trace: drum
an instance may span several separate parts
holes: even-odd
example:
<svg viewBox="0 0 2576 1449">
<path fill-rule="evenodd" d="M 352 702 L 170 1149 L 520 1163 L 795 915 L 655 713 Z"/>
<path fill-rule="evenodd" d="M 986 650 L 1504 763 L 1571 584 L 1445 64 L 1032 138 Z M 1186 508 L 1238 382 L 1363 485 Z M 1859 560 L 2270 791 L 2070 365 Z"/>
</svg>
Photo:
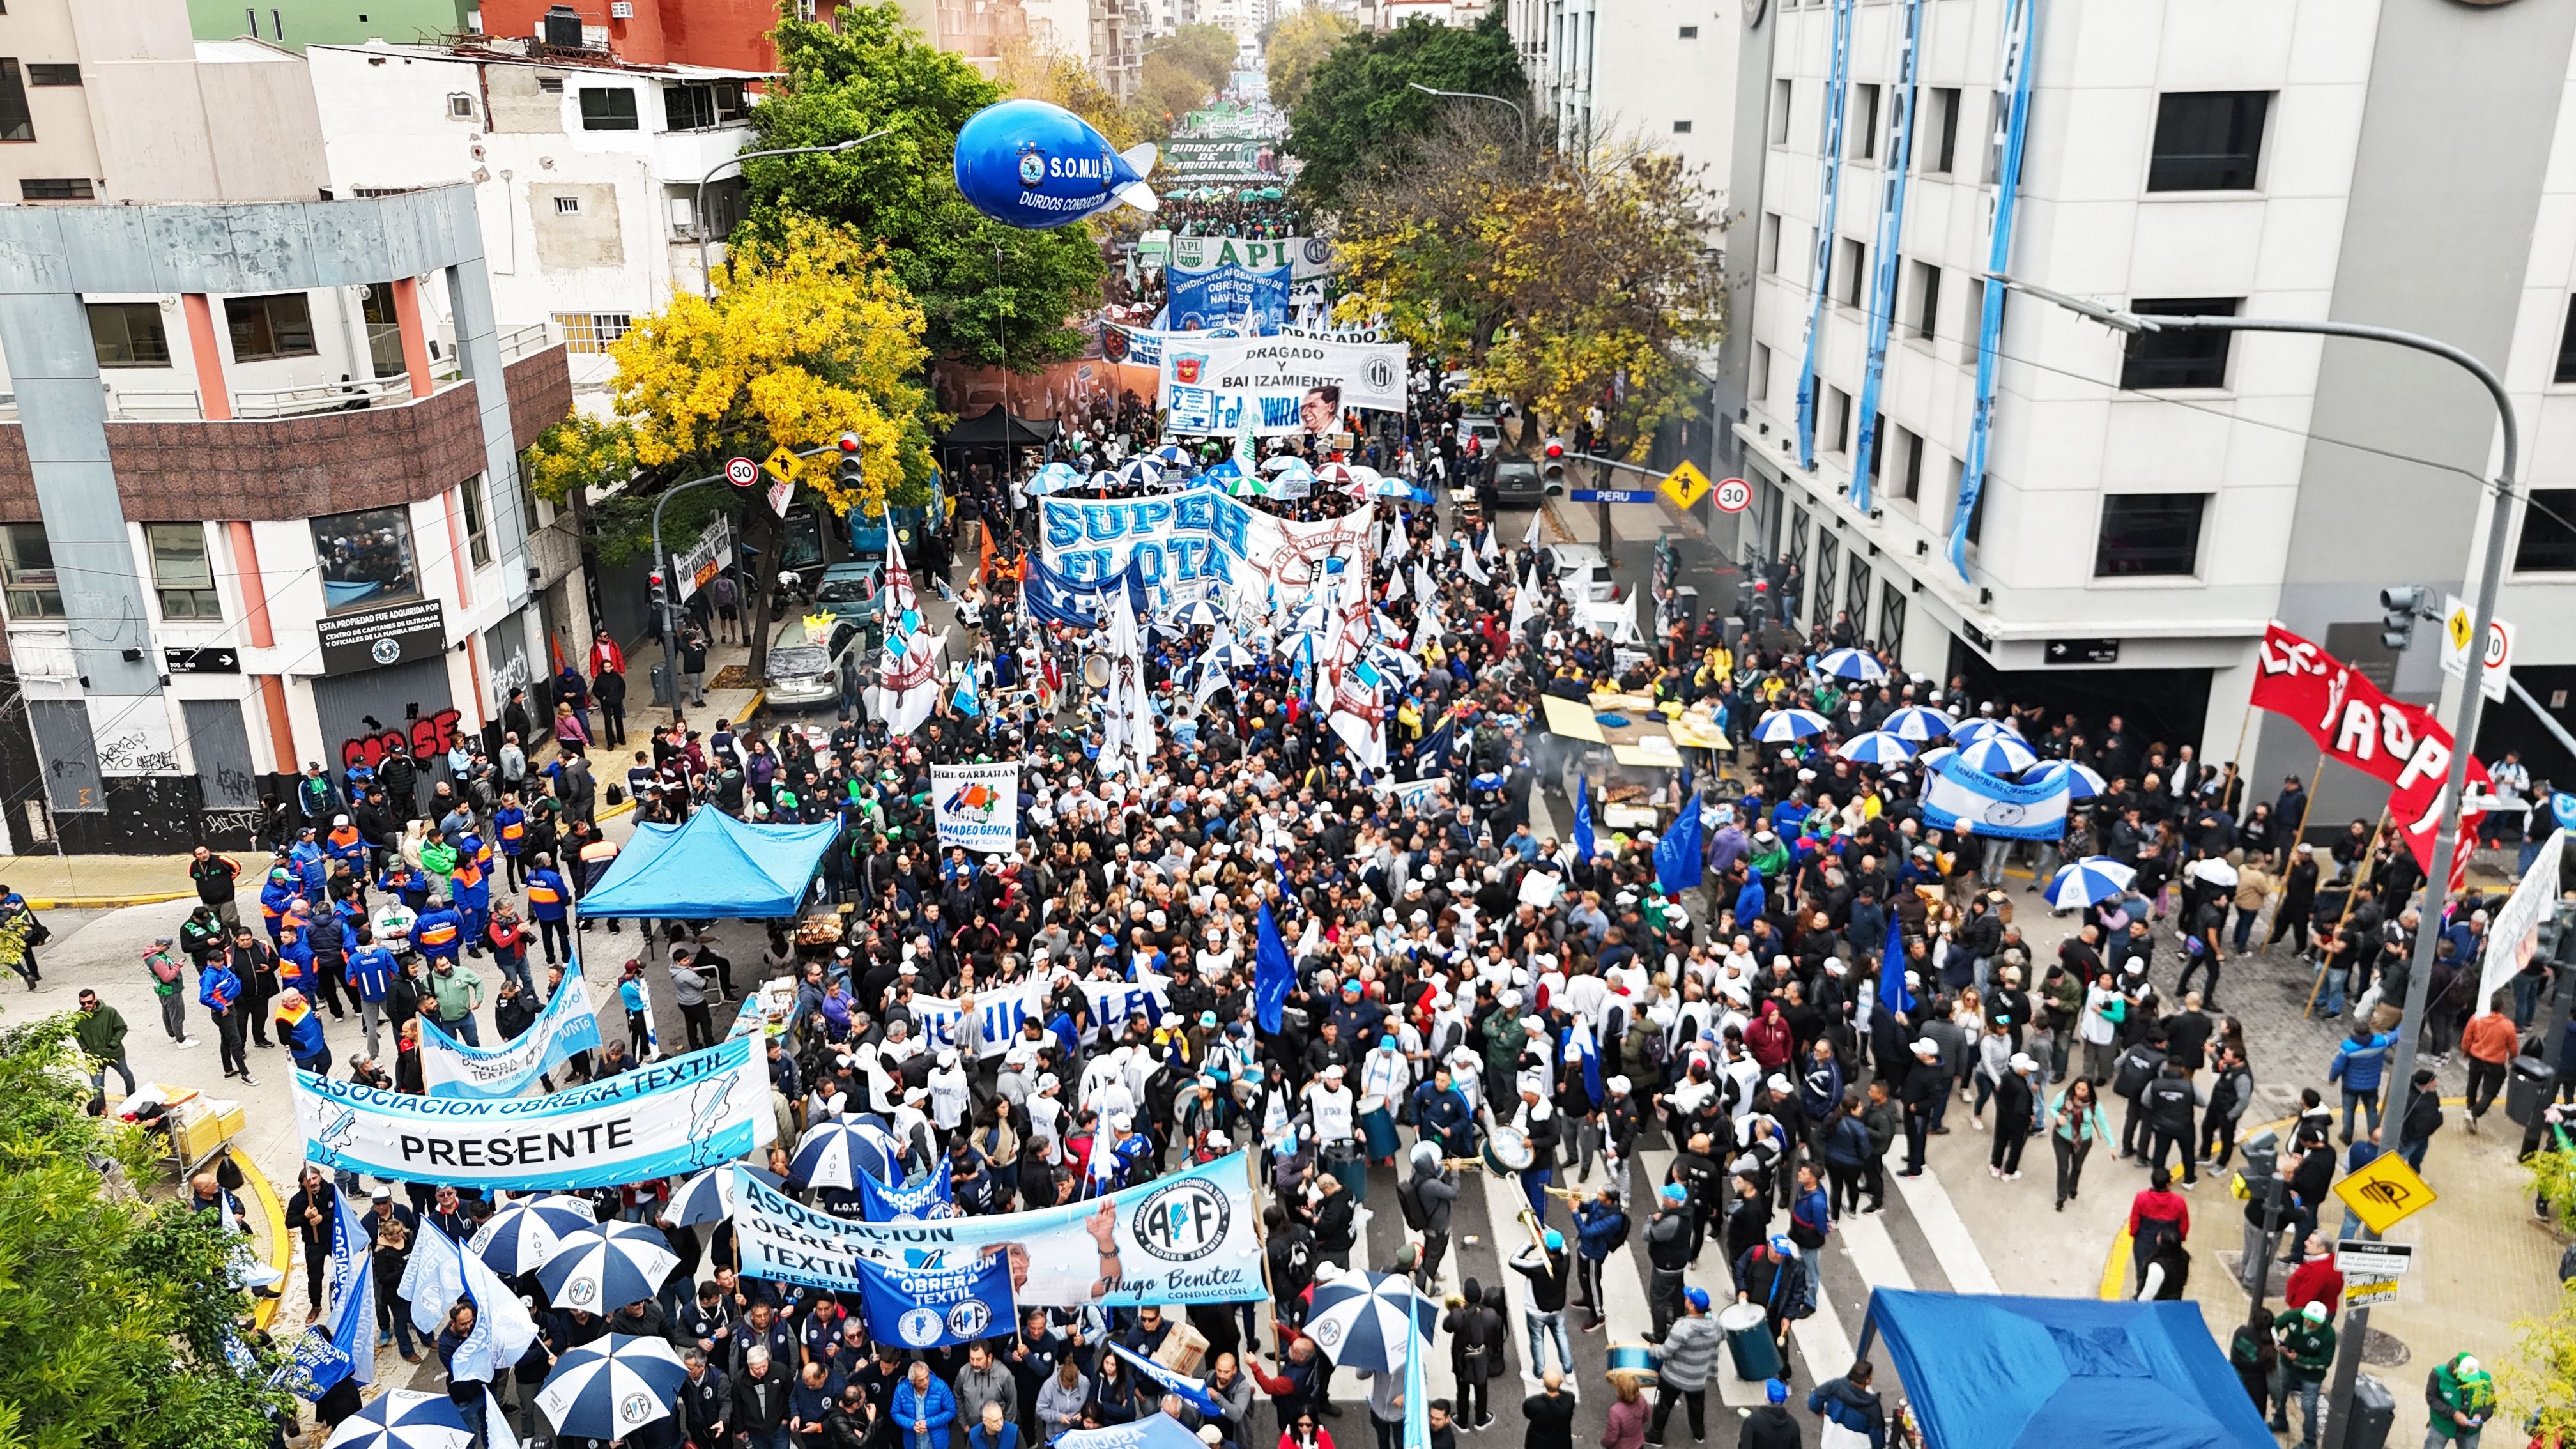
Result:
<svg viewBox="0 0 2576 1449">
<path fill-rule="evenodd" d="M 1497 1127 L 1489 1136 L 1481 1154 L 1487 1170 L 1496 1177 L 1509 1178 L 1532 1167 L 1535 1159 L 1534 1151 L 1526 1135 L 1517 1129 Z"/>
<path fill-rule="evenodd" d="M 1643 1343 L 1611 1344 L 1607 1350 L 1609 1375 L 1630 1374 L 1643 1386 L 1654 1386 L 1659 1383 L 1660 1351 L 1653 1345 Z"/>
<path fill-rule="evenodd" d="M 1782 1376 L 1777 1344 L 1770 1334 L 1764 1309 L 1758 1304 L 1738 1303 L 1729 1306 L 1718 1315 L 1718 1325 L 1724 1336 L 1737 1377 L 1742 1380 L 1756 1382 Z"/>
<path fill-rule="evenodd" d="M 1082 674 L 1086 683 L 1094 689 L 1106 688 L 1112 680 L 1112 663 L 1106 655 L 1094 654 L 1085 658 L 1082 667 Z"/>
</svg>

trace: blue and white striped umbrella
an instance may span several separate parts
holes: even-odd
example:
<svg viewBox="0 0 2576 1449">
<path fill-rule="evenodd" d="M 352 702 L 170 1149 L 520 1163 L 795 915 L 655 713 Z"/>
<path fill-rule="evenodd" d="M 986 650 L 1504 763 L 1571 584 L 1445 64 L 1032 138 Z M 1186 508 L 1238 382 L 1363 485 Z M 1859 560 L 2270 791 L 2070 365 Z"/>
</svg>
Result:
<svg viewBox="0 0 2576 1449">
<path fill-rule="evenodd" d="M 598 1224 L 589 1234 L 569 1238 L 537 1273 L 552 1305 L 602 1314 L 628 1303 L 651 1297 L 679 1263 L 662 1232 L 641 1224 L 617 1221 Z"/>
<path fill-rule="evenodd" d="M 2067 778 L 2070 799 L 2093 799 L 2108 787 L 2099 773 L 2087 766 L 2067 760 L 2047 760 L 2039 763 L 2022 776 L 2021 783 L 2033 785 L 2050 785 L 2062 776 Z"/>
<path fill-rule="evenodd" d="M 1818 674 L 1830 677 L 1863 682 L 1883 681 L 1888 677 L 1888 671 L 1877 659 L 1859 649 L 1843 648 L 1828 652 L 1817 659 L 1815 667 Z"/>
<path fill-rule="evenodd" d="M 1828 728 L 1828 722 L 1822 715 L 1810 710 L 1791 708 L 1768 712 L 1757 722 L 1752 737 L 1760 743 L 1787 743 L 1819 734 Z"/>
<path fill-rule="evenodd" d="M 1884 731 L 1871 731 L 1854 736 L 1835 749 L 1834 753 L 1841 758 L 1858 763 L 1873 764 L 1890 764 L 1901 763 L 1913 757 L 1914 747 L 1902 738 Z"/>
<path fill-rule="evenodd" d="M 686 1366 L 665 1338 L 614 1334 L 564 1351 L 536 1396 L 536 1404 L 560 1437 L 588 1438 L 603 1441 L 628 1439 L 644 1426 L 669 1414 L 689 1374 Z"/>
<path fill-rule="evenodd" d="M 1953 742 L 1962 747 L 1974 742 L 1998 735 L 2003 735 L 2018 739 L 2019 733 L 2003 722 L 1983 717 L 1956 724 L 1949 732 Z"/>
<path fill-rule="evenodd" d="M 1104 470 L 1093 473 L 1087 481 L 1087 486 L 1103 490 L 1113 490 L 1120 486 L 1118 475 L 1113 471 Z"/>
<path fill-rule="evenodd" d="M 2016 776 L 2037 762 L 2035 751 L 2010 732 L 1995 731 L 1980 739 L 1959 745 L 1958 759 L 1972 768 L 1998 776 Z"/>
<path fill-rule="evenodd" d="M 1039 470 L 1026 484 L 1023 491 L 1032 496 L 1048 496 L 1082 484 L 1083 475 L 1068 463 L 1059 460 L 1048 464 Z"/>
<path fill-rule="evenodd" d="M 1147 456 L 1166 467 L 1184 467 L 1190 462 L 1189 453 L 1177 444 L 1167 443 L 1153 450 Z"/>
<path fill-rule="evenodd" d="M 446 1394 L 394 1388 L 369 1402 L 339 1424 L 325 1442 L 325 1449 L 468 1449 L 474 1437 L 461 1412 Z M 506 1432 L 503 1415 L 488 1413 L 496 1428 Z"/>
<path fill-rule="evenodd" d="M 1115 476 L 1120 487 L 1143 488 L 1153 486 L 1160 478 L 1163 468 L 1150 458 L 1140 457 L 1128 461 L 1117 470 Z"/>
<path fill-rule="evenodd" d="M 1212 600 L 1202 598 L 1182 605 L 1169 616 L 1168 625 L 1178 632 L 1199 627 L 1217 627 L 1225 622 L 1224 611 Z"/>
<path fill-rule="evenodd" d="M 2077 860 L 2060 869 L 2045 888 L 2044 895 L 2054 908 L 2073 909 L 2121 896 L 2135 880 L 2134 868 L 2111 857 L 2098 855 Z"/>
<path fill-rule="evenodd" d="M 473 1236 L 469 1244 L 495 1272 L 507 1277 L 538 1270 L 558 1252 L 561 1245 L 596 1228 L 598 1220 L 590 1200 L 556 1193 L 538 1197 L 517 1199 L 502 1205 Z"/>
<path fill-rule="evenodd" d="M 731 1216 L 739 1174 L 755 1177 L 773 1188 L 783 1188 L 783 1181 L 777 1174 L 742 1163 L 731 1163 L 707 1170 L 687 1180 L 675 1191 L 659 1216 L 665 1224 L 683 1226 L 720 1220 Z"/>
<path fill-rule="evenodd" d="M 1956 722 L 1945 712 L 1925 706 L 1909 706 L 1892 712 L 1879 728 L 1900 738 L 1919 743 L 1949 735 Z"/>
<path fill-rule="evenodd" d="M 853 1173 L 862 1170 L 889 1184 L 900 1180 L 901 1145 L 879 1118 L 847 1115 L 841 1119 L 814 1124 L 800 1139 L 790 1167 L 791 1176 L 810 1187 L 854 1188 L 857 1180 Z"/>
<path fill-rule="evenodd" d="M 1383 1373 L 1401 1371 L 1409 1345 L 1405 1314 L 1414 1314 L 1426 1343 L 1436 1329 L 1439 1311 L 1435 1302 L 1415 1292 L 1406 1276 L 1354 1271 L 1315 1285 L 1304 1331 L 1337 1367 Z"/>
</svg>

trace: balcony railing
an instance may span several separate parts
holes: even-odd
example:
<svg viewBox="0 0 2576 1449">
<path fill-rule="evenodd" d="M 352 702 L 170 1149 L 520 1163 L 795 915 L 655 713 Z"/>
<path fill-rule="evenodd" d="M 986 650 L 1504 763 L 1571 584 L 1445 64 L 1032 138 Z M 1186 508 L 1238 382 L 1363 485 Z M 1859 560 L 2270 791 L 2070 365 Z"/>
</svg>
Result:
<svg viewBox="0 0 2576 1449">
<path fill-rule="evenodd" d="M 103 386 L 109 420 L 127 422 L 196 421 L 202 419 L 202 404 L 195 390 L 160 391 L 110 390 Z M 15 421 L 21 416 L 15 392 L 0 392 L 0 421 Z"/>
<path fill-rule="evenodd" d="M 409 401 L 412 392 L 408 375 L 397 374 L 392 377 L 334 382 L 295 388 L 234 392 L 233 415 L 243 419 L 271 419 L 340 411 L 359 411 L 386 401 Z"/>
<path fill-rule="evenodd" d="M 512 362 L 552 345 L 546 324 L 539 322 L 504 328 L 498 334 L 499 349 L 504 362 Z"/>
</svg>

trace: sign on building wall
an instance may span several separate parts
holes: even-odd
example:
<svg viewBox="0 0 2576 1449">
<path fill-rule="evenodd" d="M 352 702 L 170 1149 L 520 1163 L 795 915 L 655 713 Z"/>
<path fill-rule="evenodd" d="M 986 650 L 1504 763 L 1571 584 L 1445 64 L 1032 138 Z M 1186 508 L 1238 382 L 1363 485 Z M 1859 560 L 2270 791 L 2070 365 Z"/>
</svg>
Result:
<svg viewBox="0 0 2576 1449">
<path fill-rule="evenodd" d="M 348 674 L 434 657 L 445 648 L 443 601 L 424 599 L 326 617 L 317 624 L 324 675 Z"/>
</svg>

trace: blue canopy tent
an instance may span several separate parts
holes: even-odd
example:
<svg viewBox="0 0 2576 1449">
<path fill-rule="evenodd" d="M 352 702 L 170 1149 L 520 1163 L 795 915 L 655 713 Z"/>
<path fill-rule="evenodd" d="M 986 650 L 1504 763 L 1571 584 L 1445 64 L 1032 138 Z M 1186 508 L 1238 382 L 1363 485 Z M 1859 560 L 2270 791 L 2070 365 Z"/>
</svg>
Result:
<svg viewBox="0 0 2576 1449">
<path fill-rule="evenodd" d="M 743 823 L 717 810 L 704 807 L 680 825 L 642 824 L 597 884 L 577 899 L 580 917 L 677 919 L 789 917 L 795 915 L 840 827 L 832 822 L 804 825 L 756 825 Z"/>
<path fill-rule="evenodd" d="M 2276 1444 L 2193 1302 L 1959 1295 L 1882 1289 L 1873 1292 L 1859 1351 L 1866 1358 L 1872 1339 L 1882 1333 L 1930 1449 L 2053 1449 L 2077 1443 L 2091 1449 L 2272 1449 Z"/>
</svg>

